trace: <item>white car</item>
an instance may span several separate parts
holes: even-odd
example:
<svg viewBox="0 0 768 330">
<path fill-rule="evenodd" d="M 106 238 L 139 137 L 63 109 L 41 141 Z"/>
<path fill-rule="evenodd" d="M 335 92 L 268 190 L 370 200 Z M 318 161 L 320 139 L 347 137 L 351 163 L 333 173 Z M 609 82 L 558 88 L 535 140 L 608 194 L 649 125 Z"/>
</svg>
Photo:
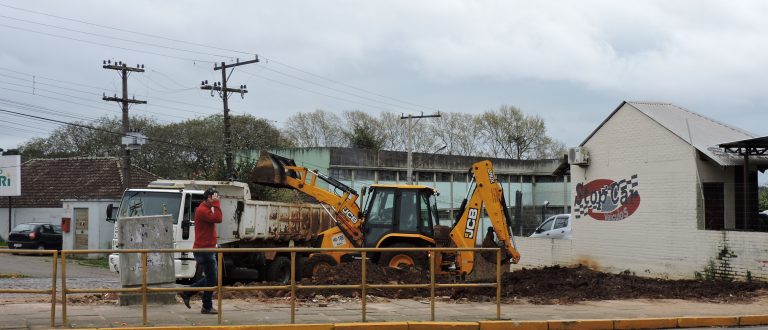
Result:
<svg viewBox="0 0 768 330">
<path fill-rule="evenodd" d="M 558 215 L 552 216 L 545 220 L 534 232 L 530 237 L 535 238 L 569 239 L 572 239 L 572 233 L 571 214 L 560 214 Z"/>
</svg>

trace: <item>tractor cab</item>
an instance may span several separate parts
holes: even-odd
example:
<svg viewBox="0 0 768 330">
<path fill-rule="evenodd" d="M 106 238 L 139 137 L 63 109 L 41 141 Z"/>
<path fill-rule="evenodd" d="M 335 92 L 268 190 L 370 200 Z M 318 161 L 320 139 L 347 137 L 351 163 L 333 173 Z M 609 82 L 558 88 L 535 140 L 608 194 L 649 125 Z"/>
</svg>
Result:
<svg viewBox="0 0 768 330">
<path fill-rule="evenodd" d="M 367 188 L 367 193 L 363 202 L 365 206 L 363 213 L 366 220 L 362 229 L 365 238 L 364 243 L 365 247 L 380 247 L 391 246 L 396 243 L 410 242 L 413 246 L 426 245 L 434 245 L 434 228 L 438 221 L 436 199 L 438 192 L 433 187 L 414 185 L 383 185 L 377 184 Z M 420 240 L 424 244 L 418 244 Z"/>
</svg>

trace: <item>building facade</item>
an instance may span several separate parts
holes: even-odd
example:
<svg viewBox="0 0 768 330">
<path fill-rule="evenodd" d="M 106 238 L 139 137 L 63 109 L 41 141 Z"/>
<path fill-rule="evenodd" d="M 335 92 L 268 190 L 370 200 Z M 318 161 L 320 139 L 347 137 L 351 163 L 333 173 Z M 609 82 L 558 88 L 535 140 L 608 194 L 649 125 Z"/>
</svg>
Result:
<svg viewBox="0 0 768 330">
<path fill-rule="evenodd" d="M 582 263 L 610 272 L 629 271 L 638 275 L 668 278 L 750 278 L 768 280 L 768 236 L 765 219 L 758 217 L 757 202 L 757 172 L 768 168 L 768 159 L 764 156 L 750 158 L 746 172 L 743 158 L 724 152 L 719 144 L 753 138 L 752 134 L 668 103 L 623 102 L 581 145 L 588 154 L 588 164 L 571 165 L 570 172 L 572 179 L 573 241 L 518 239 L 525 265 L 571 264 Z"/>
</svg>

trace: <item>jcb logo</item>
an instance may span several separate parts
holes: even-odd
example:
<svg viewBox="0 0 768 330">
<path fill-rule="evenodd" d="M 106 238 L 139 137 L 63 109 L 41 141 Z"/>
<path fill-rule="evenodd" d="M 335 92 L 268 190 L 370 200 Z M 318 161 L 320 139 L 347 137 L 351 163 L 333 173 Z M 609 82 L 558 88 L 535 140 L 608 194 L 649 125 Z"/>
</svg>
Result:
<svg viewBox="0 0 768 330">
<path fill-rule="evenodd" d="M 474 208 L 470 208 L 468 211 L 468 219 L 466 225 L 464 236 L 470 239 L 474 238 L 475 229 L 477 222 L 478 213 L 478 209 Z"/>
<path fill-rule="evenodd" d="M 496 180 L 494 172 L 490 169 L 487 170 L 488 174 L 490 183 L 492 183 L 492 184 L 496 182 Z"/>
<path fill-rule="evenodd" d="M 356 224 L 358 221 L 357 217 L 347 208 L 345 207 L 342 211 L 346 217 L 352 221 L 352 223 Z"/>
</svg>

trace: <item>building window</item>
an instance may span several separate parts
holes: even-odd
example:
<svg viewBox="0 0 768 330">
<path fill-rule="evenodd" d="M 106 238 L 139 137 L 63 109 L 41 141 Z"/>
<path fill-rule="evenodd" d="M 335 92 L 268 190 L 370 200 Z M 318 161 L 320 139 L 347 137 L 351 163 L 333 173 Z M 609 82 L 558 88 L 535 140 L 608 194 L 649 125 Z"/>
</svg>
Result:
<svg viewBox="0 0 768 330">
<path fill-rule="evenodd" d="M 418 172 L 418 182 L 433 182 L 434 180 L 434 172 Z"/>
<path fill-rule="evenodd" d="M 372 170 L 363 170 L 357 169 L 359 170 L 355 170 L 355 180 L 374 180 L 374 171 Z"/>
<path fill-rule="evenodd" d="M 377 172 L 379 176 L 378 180 L 381 181 L 379 182 L 384 181 L 394 182 L 398 180 L 396 180 L 396 172 L 394 171 L 385 170 L 381 170 Z"/>
<path fill-rule="evenodd" d="M 440 182 L 451 182 L 451 173 L 440 172 L 442 173 L 437 173 L 437 181 Z"/>
</svg>

